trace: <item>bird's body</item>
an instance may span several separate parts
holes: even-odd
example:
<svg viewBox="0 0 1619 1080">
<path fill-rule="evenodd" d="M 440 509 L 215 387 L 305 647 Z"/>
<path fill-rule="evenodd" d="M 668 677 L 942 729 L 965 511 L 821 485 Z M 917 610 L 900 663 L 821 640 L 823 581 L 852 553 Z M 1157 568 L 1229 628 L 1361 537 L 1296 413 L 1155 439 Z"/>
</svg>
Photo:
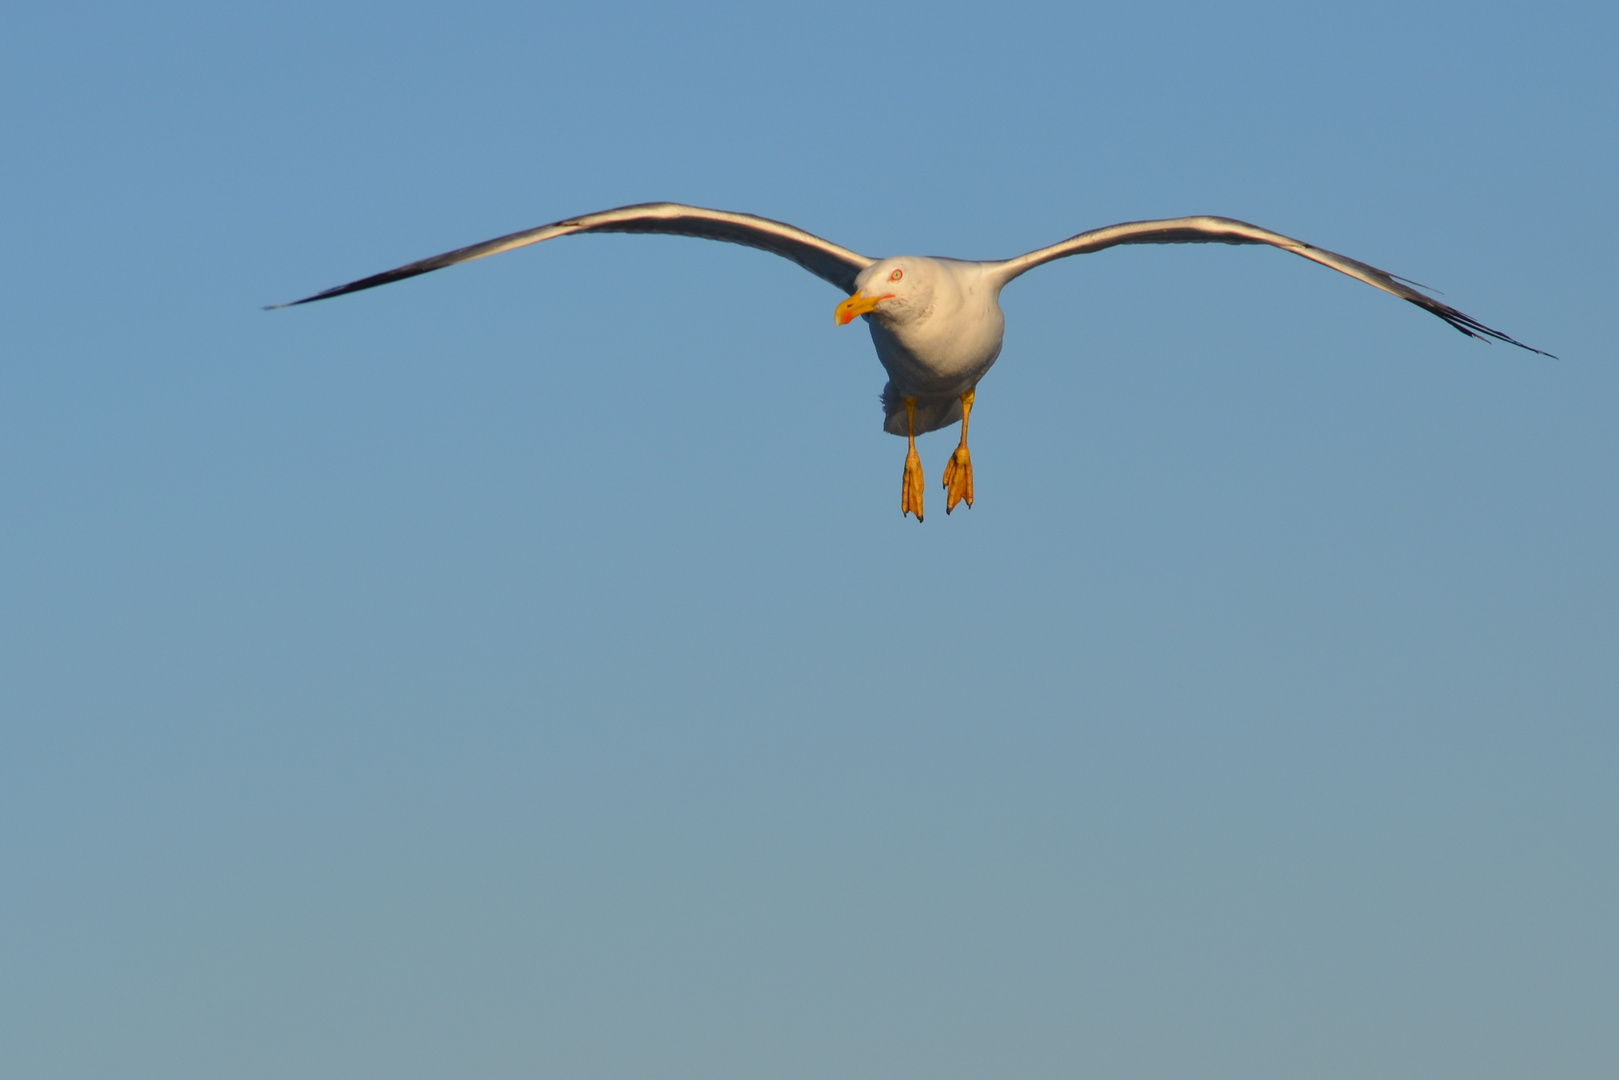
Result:
<svg viewBox="0 0 1619 1080">
<path fill-rule="evenodd" d="M 886 279 L 898 268 L 906 274 L 902 281 L 917 283 L 916 295 L 903 305 L 889 303 L 865 316 L 877 354 L 890 379 L 883 391 L 886 430 L 899 436 L 908 433 L 902 401 L 908 397 L 916 399 L 915 433 L 920 434 L 953 424 L 961 417 L 960 395 L 975 386 L 1000 355 L 1006 322 L 999 305 L 1000 286 L 991 272 L 995 264 L 928 257 L 904 257 L 879 261 L 856 278 L 857 291 L 893 287 Z"/>
<path fill-rule="evenodd" d="M 914 255 L 873 260 L 779 221 L 667 202 L 618 208 L 530 229 L 426 259 L 319 293 L 280 308 L 354 292 L 576 232 L 627 232 L 684 235 L 742 244 L 786 257 L 850 295 L 837 307 L 834 318 L 840 325 L 865 316 L 879 358 L 890 379 L 882 394 L 885 431 L 908 437 L 910 443 L 902 485 L 902 511 L 922 519 L 922 473 L 913 437 L 962 420 L 962 438 L 946 469 L 947 511 L 973 499 L 972 467 L 967 449 L 967 424 L 978 383 L 1000 355 L 1005 325 L 998 298 L 1006 283 L 1047 261 L 1124 244 L 1226 243 L 1271 245 L 1337 270 L 1420 307 L 1471 337 L 1498 340 L 1539 352 L 1429 296 L 1394 275 L 1349 258 L 1234 219 L 1206 216 L 1124 223 L 1090 231 L 1012 259 L 980 262 Z"/>
</svg>

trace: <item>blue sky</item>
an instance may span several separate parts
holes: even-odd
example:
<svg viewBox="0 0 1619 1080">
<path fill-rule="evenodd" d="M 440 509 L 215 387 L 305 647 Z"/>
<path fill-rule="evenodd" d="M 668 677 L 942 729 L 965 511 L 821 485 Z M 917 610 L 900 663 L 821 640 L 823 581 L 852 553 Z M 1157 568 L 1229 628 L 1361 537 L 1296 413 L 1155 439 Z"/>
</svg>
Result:
<svg viewBox="0 0 1619 1080">
<path fill-rule="evenodd" d="M 1619 16 L 1603 5 L 909 5 L 772 9 L 743 5 L 62 5 L 11 13 L 0 51 L 0 675 L 0 1071 L 15 1077 L 1074 1077 L 1610 1077 L 1618 1066 L 1619 604 L 1615 345 Z M 945 518 L 937 485 L 955 430 L 920 440 L 933 512 L 920 527 L 897 511 L 904 443 L 880 432 L 880 372 L 863 329 L 832 326 L 838 293 L 786 262 L 736 247 L 669 238 L 578 237 L 292 312 L 258 309 L 406 261 L 571 214 L 659 198 L 764 213 L 866 253 L 1005 257 L 1114 220 L 1213 212 L 1256 222 L 1436 286 L 1453 305 L 1562 359 L 1471 341 L 1408 305 L 1282 252 L 1219 247 L 1122 249 L 1045 266 L 1007 289 L 1008 341 L 972 416 L 978 505 Z"/>
</svg>

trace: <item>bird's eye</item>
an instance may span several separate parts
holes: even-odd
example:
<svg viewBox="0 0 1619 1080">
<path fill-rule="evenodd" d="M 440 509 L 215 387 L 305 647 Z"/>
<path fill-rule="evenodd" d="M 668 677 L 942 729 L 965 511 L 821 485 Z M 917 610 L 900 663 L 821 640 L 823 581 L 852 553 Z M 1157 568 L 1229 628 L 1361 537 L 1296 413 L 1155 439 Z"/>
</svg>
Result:
<svg viewBox="0 0 1619 1080">
<path fill-rule="evenodd" d="M 903 269 L 895 269 L 890 276 L 890 280 L 895 281 L 902 279 L 903 275 Z"/>
</svg>

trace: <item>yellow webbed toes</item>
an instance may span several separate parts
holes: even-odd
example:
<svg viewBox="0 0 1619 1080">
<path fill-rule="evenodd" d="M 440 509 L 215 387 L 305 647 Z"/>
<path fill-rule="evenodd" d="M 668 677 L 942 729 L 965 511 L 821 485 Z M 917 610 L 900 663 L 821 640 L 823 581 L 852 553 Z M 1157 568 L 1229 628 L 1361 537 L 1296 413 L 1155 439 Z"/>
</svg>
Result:
<svg viewBox="0 0 1619 1080">
<path fill-rule="evenodd" d="M 973 472 L 969 451 L 966 445 L 961 445 L 956 448 L 945 469 L 943 483 L 947 493 L 947 515 L 963 500 L 971 508 L 974 499 Z"/>
<path fill-rule="evenodd" d="M 907 455 L 902 480 L 902 514 L 914 514 L 920 523 L 923 519 L 924 477 L 920 458 L 912 445 Z"/>
</svg>

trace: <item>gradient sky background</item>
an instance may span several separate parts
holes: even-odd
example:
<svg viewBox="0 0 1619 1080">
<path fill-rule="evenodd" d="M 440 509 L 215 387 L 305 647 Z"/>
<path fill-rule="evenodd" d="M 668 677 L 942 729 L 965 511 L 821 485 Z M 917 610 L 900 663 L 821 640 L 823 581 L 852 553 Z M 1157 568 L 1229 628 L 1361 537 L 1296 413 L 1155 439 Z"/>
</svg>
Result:
<svg viewBox="0 0 1619 1080">
<path fill-rule="evenodd" d="M 0 1073 L 17 1078 L 557 1078 L 1612 1077 L 1619 1068 L 1619 427 L 1614 315 L 1619 303 L 1619 10 L 1610 4 L 881 5 L 393 4 L 324 3 L 31 5 L 8 12 L 0 60 Z M 955 429 L 922 439 L 932 513 L 921 527 L 897 511 L 904 443 L 880 432 L 880 371 L 863 327 L 834 328 L 835 290 L 782 260 L 728 245 L 641 236 L 567 239 L 335 302 L 266 315 L 259 306 L 571 213 L 660 198 L 767 214 L 867 253 L 1005 257 L 1114 220 L 1214 212 L 1254 221 L 1432 284 L 1459 308 L 1562 359 L 1471 341 L 1410 306 L 1282 252 L 1219 247 L 1121 249 L 1045 267 L 1007 289 L 1008 341 L 973 414 L 978 505 L 946 519 L 937 484 Z"/>
</svg>

